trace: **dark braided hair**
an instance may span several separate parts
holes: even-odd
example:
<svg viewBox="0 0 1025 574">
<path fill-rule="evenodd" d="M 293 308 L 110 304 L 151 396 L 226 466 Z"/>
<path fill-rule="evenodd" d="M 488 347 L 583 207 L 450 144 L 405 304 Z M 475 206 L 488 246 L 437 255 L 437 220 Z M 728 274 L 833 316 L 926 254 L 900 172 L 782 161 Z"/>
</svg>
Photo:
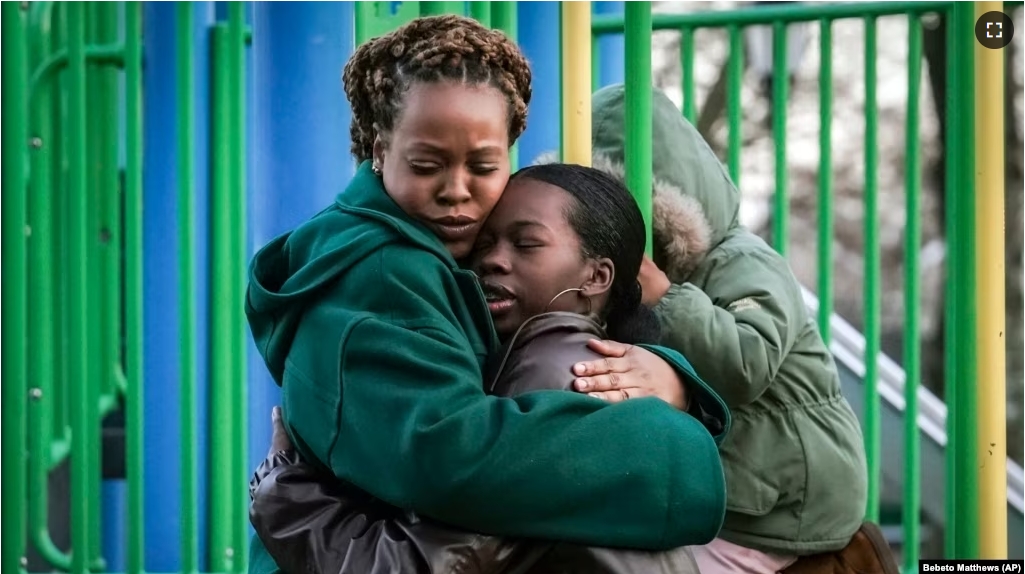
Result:
<svg viewBox="0 0 1025 574">
<path fill-rule="evenodd" d="M 404 94 L 416 82 L 432 83 L 446 80 L 493 86 L 504 94 L 508 103 L 509 146 L 513 144 L 526 127 L 527 107 L 531 97 L 531 72 L 526 59 L 516 44 L 499 31 L 488 29 L 473 19 L 452 15 L 417 18 L 388 34 L 373 39 L 359 46 L 344 68 L 344 89 L 352 110 L 351 133 L 352 144 L 351 151 L 359 162 L 370 159 L 376 135 L 390 132 L 401 112 Z"/>
<path fill-rule="evenodd" d="M 657 317 L 652 310 L 642 304 L 640 284 L 637 279 L 645 251 L 646 233 L 643 218 L 637 203 L 621 182 L 597 169 L 571 164 L 552 163 L 527 167 L 514 174 L 511 179 L 528 178 L 547 183 L 565 190 L 575 199 L 566 219 L 579 237 L 585 258 L 608 258 L 613 262 L 614 275 L 607 304 L 602 314 L 607 324 L 607 333 L 611 339 L 627 344 L 658 343 L 661 336 L 661 328 Z"/>
</svg>

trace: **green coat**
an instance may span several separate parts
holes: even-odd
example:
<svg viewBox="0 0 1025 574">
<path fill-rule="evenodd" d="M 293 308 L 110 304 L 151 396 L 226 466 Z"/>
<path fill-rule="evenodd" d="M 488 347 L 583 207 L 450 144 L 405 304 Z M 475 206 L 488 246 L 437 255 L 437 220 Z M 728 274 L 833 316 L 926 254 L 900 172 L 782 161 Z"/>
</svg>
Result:
<svg viewBox="0 0 1025 574">
<path fill-rule="evenodd" d="M 512 399 L 484 395 L 482 380 L 483 362 L 498 345 L 484 297 L 473 272 L 460 269 L 437 237 L 407 217 L 389 197 L 366 162 L 336 203 L 290 233 L 271 242 L 256 255 L 251 268 L 246 310 L 256 344 L 275 380 L 282 386 L 284 418 L 293 441 L 305 458 L 388 503 L 480 533 L 554 539 L 584 544 L 659 550 L 711 540 L 719 530 L 725 510 L 725 483 L 715 441 L 697 420 L 652 397 L 613 405 L 574 392 L 540 391 Z M 652 348 L 691 378 L 692 368 L 673 350 Z M 253 566 L 267 560 L 254 538 Z"/>
<path fill-rule="evenodd" d="M 669 99 L 656 91 L 653 124 L 653 227 L 655 260 L 674 284 L 655 309 L 667 332 L 662 343 L 686 355 L 701 377 L 728 402 L 734 425 L 720 448 L 728 487 L 727 514 L 721 537 L 735 543 L 767 551 L 806 554 L 842 548 L 861 524 L 866 506 L 867 481 L 863 439 L 857 418 L 842 395 L 836 366 L 803 299 L 801 289 L 786 261 L 759 238 L 738 225 L 739 194 L 717 157 Z M 622 176 L 625 101 L 622 85 L 599 90 L 592 99 L 595 166 Z"/>
</svg>

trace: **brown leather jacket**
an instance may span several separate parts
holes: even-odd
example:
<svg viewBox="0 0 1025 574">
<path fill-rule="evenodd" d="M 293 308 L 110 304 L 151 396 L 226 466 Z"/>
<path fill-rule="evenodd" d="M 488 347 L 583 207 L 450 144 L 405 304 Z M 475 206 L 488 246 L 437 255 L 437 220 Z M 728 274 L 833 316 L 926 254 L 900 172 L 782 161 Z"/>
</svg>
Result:
<svg viewBox="0 0 1025 574">
<path fill-rule="evenodd" d="M 250 486 L 252 501 L 249 516 L 261 541 L 282 570 L 287 573 L 430 574 L 450 573 L 469 574 L 686 574 L 699 572 L 688 548 L 657 552 L 587 547 L 565 543 L 508 538 L 468 532 L 424 519 L 385 503 L 302 462 L 294 451 L 273 452 L 256 471 Z M 511 396 L 539 390 L 570 390 L 574 378 L 570 367 L 577 362 L 601 357 L 586 347 L 587 340 L 606 337 L 603 327 L 589 317 L 568 313 L 549 313 L 529 319 L 486 367 L 489 394 Z M 688 388 L 691 401 L 689 413 L 699 419 L 718 442 L 729 426 L 729 415 L 722 400 L 697 379 Z"/>
</svg>

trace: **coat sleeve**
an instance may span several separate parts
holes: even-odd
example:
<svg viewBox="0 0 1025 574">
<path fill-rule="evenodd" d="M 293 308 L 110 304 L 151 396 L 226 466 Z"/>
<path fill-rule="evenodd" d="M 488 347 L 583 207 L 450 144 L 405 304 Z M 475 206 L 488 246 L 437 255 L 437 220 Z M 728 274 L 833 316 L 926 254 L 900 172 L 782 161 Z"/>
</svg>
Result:
<svg viewBox="0 0 1025 574">
<path fill-rule="evenodd" d="M 300 462 L 294 451 L 282 451 L 269 455 L 258 468 L 250 483 L 250 520 L 259 538 L 280 569 L 285 573 L 327 572 L 352 573 L 350 555 L 359 556 L 373 550 L 369 547 L 382 540 L 365 535 L 368 525 L 386 517 L 371 515 L 371 499 L 364 494 L 347 491 L 339 481 L 327 480 L 310 465 Z M 397 541 L 386 554 L 404 562 L 416 558 Z"/>
<path fill-rule="evenodd" d="M 754 402 L 773 381 L 781 363 L 789 352 L 807 316 L 797 282 L 785 262 L 775 253 L 767 249 L 740 253 L 726 251 L 713 256 L 703 289 L 689 283 L 673 285 L 655 309 L 664 327 L 663 344 L 686 355 L 702 378 L 733 408 Z"/>
<path fill-rule="evenodd" d="M 399 572 L 414 574 L 444 574 L 465 569 L 468 564 L 488 565 L 487 571 L 502 571 L 506 568 L 533 563 L 549 550 L 549 545 L 540 542 L 493 537 L 462 531 L 425 520 L 379 501 L 352 487 L 339 482 L 301 461 L 295 451 L 279 451 L 268 456 L 256 471 L 250 483 L 251 500 L 250 519 L 259 538 L 280 569 L 285 573 L 380 574 Z"/>
<path fill-rule="evenodd" d="M 721 444 L 729 431 L 732 421 L 731 414 L 724 400 L 704 381 L 697 374 L 694 368 L 686 358 L 679 352 L 662 346 L 642 344 L 640 346 L 658 355 L 674 367 L 682 377 L 690 396 L 690 404 L 686 412 L 702 425 L 706 431 L 710 434 L 717 445 Z"/>
<path fill-rule="evenodd" d="M 614 405 L 576 393 L 541 391 L 510 399 L 484 395 L 480 365 L 464 334 L 452 320 L 452 303 L 444 298 L 444 286 L 431 281 L 431 275 L 393 251 L 380 283 L 365 292 L 388 303 L 401 296 L 417 301 L 416 313 L 366 316 L 347 329 L 339 344 L 338 369 L 339 398 L 336 403 L 310 392 L 289 392 L 286 384 L 286 422 L 302 443 L 322 445 L 311 453 L 340 478 L 389 503 L 455 526 L 481 533 L 643 549 L 663 549 L 707 542 L 715 535 L 726 504 L 719 457 L 692 453 L 693 419 L 656 399 L 641 399 Z M 310 441 L 326 429 L 328 440 Z"/>
</svg>

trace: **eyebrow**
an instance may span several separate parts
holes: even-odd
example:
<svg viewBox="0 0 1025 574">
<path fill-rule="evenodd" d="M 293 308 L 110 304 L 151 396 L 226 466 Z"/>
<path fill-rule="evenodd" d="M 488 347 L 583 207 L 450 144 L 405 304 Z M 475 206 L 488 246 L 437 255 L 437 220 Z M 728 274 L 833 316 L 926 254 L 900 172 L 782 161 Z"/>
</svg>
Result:
<svg viewBox="0 0 1025 574">
<path fill-rule="evenodd" d="M 450 153 L 448 149 L 423 141 L 412 142 L 409 147 L 411 150 L 426 151 L 441 154 L 445 154 Z M 482 147 L 471 150 L 469 155 L 480 155 L 494 153 L 501 153 L 503 150 L 502 146 L 496 145 L 487 145 Z"/>
<path fill-rule="evenodd" d="M 539 227 L 547 230 L 549 227 L 540 222 L 535 220 L 519 220 L 513 222 L 510 226 L 510 228 L 515 229 L 519 229 L 533 227 Z"/>
</svg>

